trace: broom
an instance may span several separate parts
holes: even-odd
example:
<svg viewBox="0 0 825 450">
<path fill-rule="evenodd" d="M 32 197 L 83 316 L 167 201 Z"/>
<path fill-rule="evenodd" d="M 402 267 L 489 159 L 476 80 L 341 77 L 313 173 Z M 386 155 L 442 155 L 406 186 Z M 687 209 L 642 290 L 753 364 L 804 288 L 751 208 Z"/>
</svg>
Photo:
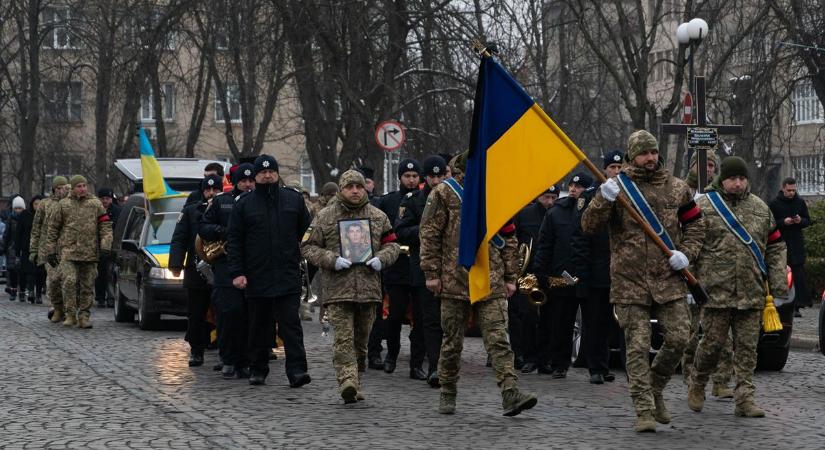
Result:
<svg viewBox="0 0 825 450">
<path fill-rule="evenodd" d="M 782 330 L 783 327 L 779 318 L 778 312 L 774 304 L 774 299 L 770 292 L 767 280 L 765 280 L 766 299 L 762 317 L 763 325 L 763 330 L 766 332 L 773 332 Z"/>
</svg>

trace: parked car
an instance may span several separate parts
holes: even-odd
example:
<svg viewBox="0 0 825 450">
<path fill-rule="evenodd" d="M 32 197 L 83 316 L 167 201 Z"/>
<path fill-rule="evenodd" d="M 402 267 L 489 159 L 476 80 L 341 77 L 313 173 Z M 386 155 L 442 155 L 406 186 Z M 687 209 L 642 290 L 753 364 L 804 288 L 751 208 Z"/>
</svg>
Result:
<svg viewBox="0 0 825 450">
<path fill-rule="evenodd" d="M 819 308 L 818 324 L 819 344 L 820 352 L 825 356 L 825 291 L 823 291 L 821 299 L 820 310 Z"/>
</svg>

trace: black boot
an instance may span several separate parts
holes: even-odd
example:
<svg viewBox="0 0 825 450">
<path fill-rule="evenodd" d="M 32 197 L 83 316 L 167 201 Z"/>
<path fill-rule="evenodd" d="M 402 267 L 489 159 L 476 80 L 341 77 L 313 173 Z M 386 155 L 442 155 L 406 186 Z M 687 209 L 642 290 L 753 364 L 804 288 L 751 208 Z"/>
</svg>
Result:
<svg viewBox="0 0 825 450">
<path fill-rule="evenodd" d="M 387 374 L 393 373 L 396 367 L 396 361 L 389 360 L 385 360 L 383 365 L 383 369 Z"/>
<path fill-rule="evenodd" d="M 188 362 L 189 367 L 194 367 L 203 365 L 204 361 L 203 350 L 197 351 L 199 350 L 191 350 Z"/>
</svg>

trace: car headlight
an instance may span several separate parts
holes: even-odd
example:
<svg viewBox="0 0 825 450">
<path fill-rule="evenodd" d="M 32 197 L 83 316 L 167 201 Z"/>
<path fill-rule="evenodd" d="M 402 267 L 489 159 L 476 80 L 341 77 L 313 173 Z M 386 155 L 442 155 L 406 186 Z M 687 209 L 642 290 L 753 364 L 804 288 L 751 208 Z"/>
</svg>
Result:
<svg viewBox="0 0 825 450">
<path fill-rule="evenodd" d="M 149 270 L 149 277 L 157 279 L 174 280 L 179 280 L 183 279 L 183 272 L 178 276 L 174 275 L 171 270 L 164 268 L 154 267 Z"/>
</svg>

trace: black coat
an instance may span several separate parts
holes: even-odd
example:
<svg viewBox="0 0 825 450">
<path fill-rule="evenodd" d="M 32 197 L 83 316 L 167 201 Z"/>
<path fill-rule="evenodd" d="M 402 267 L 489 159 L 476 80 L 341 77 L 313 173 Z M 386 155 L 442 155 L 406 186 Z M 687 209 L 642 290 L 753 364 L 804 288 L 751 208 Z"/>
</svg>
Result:
<svg viewBox="0 0 825 450">
<path fill-rule="evenodd" d="M 121 206 L 113 202 L 106 211 L 108 215 L 112 224 L 112 229 L 116 228 L 115 227 L 121 211 Z"/>
<path fill-rule="evenodd" d="M 206 207 L 206 203 L 192 203 L 184 207 L 180 219 L 176 225 L 171 242 L 168 266 L 171 269 L 184 269 L 184 286 L 189 289 L 208 289 L 209 286 L 201 275 L 197 272 L 196 265 L 195 239 L 197 235 L 199 222 Z"/>
<path fill-rule="evenodd" d="M 582 193 L 583 202 L 577 204 L 573 227 L 573 233 L 571 241 L 572 262 L 575 272 L 571 272 L 580 279 L 580 293 L 584 296 L 587 288 L 610 288 L 610 267 L 611 253 L 608 226 L 593 235 L 587 235 L 582 232 L 581 225 L 581 216 L 598 190 L 594 188 Z"/>
<path fill-rule="evenodd" d="M 420 248 L 419 231 L 420 223 L 427 198 L 432 189 L 426 184 L 423 189 L 419 191 L 413 191 L 409 196 L 405 196 L 401 204 L 403 211 L 402 215 L 395 221 L 394 226 L 397 238 L 397 242 L 402 245 L 406 245 L 410 247 L 409 265 L 410 273 L 409 278 L 411 286 L 424 286 L 426 280 L 423 272 L 420 267 Z"/>
<path fill-rule="evenodd" d="M 534 249 L 538 246 L 540 227 L 548 210 L 538 202 L 534 202 L 521 209 L 514 218 L 514 224 L 516 228 L 516 236 L 519 244 L 528 244 L 532 241 Z M 532 268 L 536 259 L 533 255 L 530 262 Z M 531 268 L 530 272 L 535 272 Z"/>
<path fill-rule="evenodd" d="M 237 198 L 245 193 L 234 188 L 231 192 L 225 193 L 220 193 L 213 198 L 203 214 L 199 225 L 198 232 L 202 239 L 206 241 L 226 241 L 229 224 L 233 209 Z M 215 287 L 233 287 L 232 278 L 230 274 L 228 257 L 224 256 L 213 262 L 212 267 Z"/>
<path fill-rule="evenodd" d="M 232 211 L 227 234 L 227 250 L 231 277 L 246 276 L 247 282 L 246 295 L 251 298 L 274 297 L 301 293 L 300 263 L 301 259 L 299 244 L 310 223 L 310 216 L 302 195 L 291 189 L 281 187 L 276 184 L 258 185 L 255 190 L 239 198 Z"/>
<path fill-rule="evenodd" d="M 386 269 L 382 271 L 382 279 L 384 284 L 405 285 L 410 285 L 410 263 L 408 255 L 400 254 L 396 262 Z M 399 208 L 402 201 L 408 193 L 417 191 L 417 189 L 411 190 L 407 190 L 402 187 L 400 190 L 391 192 L 372 203 L 386 214 L 391 224 L 395 224 L 399 216 Z"/>
<path fill-rule="evenodd" d="M 20 262 L 20 268 L 23 273 L 34 273 L 36 266 L 29 261 L 31 232 L 33 227 L 34 215 L 33 211 L 26 209 L 18 217 L 17 227 L 12 236 L 14 251 Z"/>
<path fill-rule="evenodd" d="M 810 219 L 806 203 L 797 195 L 790 199 L 785 198 L 784 194 L 780 191 L 778 195 L 769 205 L 778 227 L 787 246 L 787 257 L 789 265 L 802 265 L 805 261 L 806 255 L 802 230 L 810 225 Z M 802 221 L 798 224 L 784 225 L 784 218 L 799 215 Z"/>
<path fill-rule="evenodd" d="M 549 209 L 545 215 L 540 229 L 538 242 L 534 247 L 534 262 L 532 266 L 542 285 L 548 276 L 559 276 L 565 270 L 572 274 L 576 272 L 572 264 L 571 251 L 571 240 L 573 232 L 573 224 L 576 213 L 576 204 L 577 200 L 571 197 L 565 197 L 556 201 L 553 207 Z"/>
<path fill-rule="evenodd" d="M 6 267 L 13 270 L 19 270 L 21 261 L 19 252 L 18 252 L 20 244 L 16 241 L 19 235 L 20 221 L 20 216 L 12 213 L 8 217 L 3 239 L 4 253 L 6 256 Z"/>
</svg>

